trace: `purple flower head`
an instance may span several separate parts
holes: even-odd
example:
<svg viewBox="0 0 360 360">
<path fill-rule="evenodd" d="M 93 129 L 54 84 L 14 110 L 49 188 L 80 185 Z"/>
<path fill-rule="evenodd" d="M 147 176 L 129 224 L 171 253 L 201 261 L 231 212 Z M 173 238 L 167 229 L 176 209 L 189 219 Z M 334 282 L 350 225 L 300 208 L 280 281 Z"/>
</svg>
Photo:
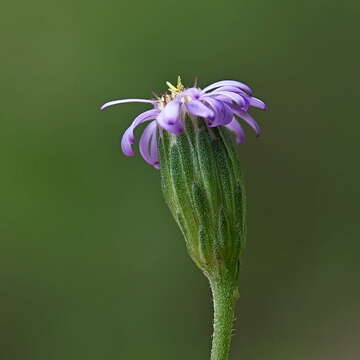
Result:
<svg viewBox="0 0 360 360">
<path fill-rule="evenodd" d="M 135 142 L 134 131 L 137 126 L 145 122 L 149 122 L 142 134 L 139 143 L 139 151 L 146 162 L 158 169 L 160 167 L 157 142 L 158 128 L 176 135 L 181 134 L 184 130 L 184 120 L 186 115 L 193 118 L 198 117 L 203 119 L 208 127 L 224 126 L 235 134 L 237 143 L 245 142 L 245 133 L 239 121 L 240 118 L 246 123 L 259 135 L 260 129 L 257 123 L 248 112 L 250 106 L 265 110 L 266 106 L 264 102 L 252 96 L 252 91 L 250 87 L 238 81 L 226 80 L 216 82 L 202 89 L 196 87 L 184 88 L 179 77 L 176 87 L 168 82 L 169 92 L 155 99 L 127 99 L 111 101 L 101 106 L 101 110 L 114 105 L 132 102 L 139 102 L 152 104 L 154 108 L 138 115 L 124 134 L 121 141 L 121 147 L 124 154 L 128 156 L 134 156 L 133 146 Z"/>
</svg>

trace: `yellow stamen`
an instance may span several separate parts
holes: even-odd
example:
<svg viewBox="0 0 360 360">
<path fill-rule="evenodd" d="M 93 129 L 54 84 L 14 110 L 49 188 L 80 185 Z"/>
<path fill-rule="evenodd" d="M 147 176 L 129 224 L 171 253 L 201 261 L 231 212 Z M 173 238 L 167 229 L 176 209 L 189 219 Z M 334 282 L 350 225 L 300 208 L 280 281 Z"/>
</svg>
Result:
<svg viewBox="0 0 360 360">
<path fill-rule="evenodd" d="M 180 75 L 179 74 L 177 81 L 177 88 L 179 89 L 183 89 L 184 87 L 182 84 Z"/>
<path fill-rule="evenodd" d="M 173 85 L 168 81 L 167 80 L 166 84 L 168 87 L 170 91 L 172 91 L 176 92 L 178 90 L 177 87 L 176 87 Z"/>
<path fill-rule="evenodd" d="M 167 80 L 166 84 L 168 87 L 170 92 L 173 93 L 177 94 L 183 91 L 184 90 L 184 86 L 182 85 L 181 78 L 179 75 L 177 81 L 177 86 L 175 86 L 168 81 Z"/>
</svg>

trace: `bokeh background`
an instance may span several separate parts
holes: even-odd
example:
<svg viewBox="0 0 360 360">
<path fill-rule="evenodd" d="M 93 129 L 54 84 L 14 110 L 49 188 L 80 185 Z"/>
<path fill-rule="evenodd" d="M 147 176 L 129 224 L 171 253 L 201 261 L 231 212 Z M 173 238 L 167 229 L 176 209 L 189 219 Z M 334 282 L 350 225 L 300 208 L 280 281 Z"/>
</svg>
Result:
<svg viewBox="0 0 360 360">
<path fill-rule="evenodd" d="M 1 125 L 0 304 L 0 358 L 6 360 L 208 359 L 212 314 L 208 284 L 186 254 L 183 240 L 162 200 L 158 173 L 139 158 L 126 158 L 119 151 L 119 137 L 137 113 L 148 108 L 142 104 L 131 104 L 101 112 L 98 105 L 113 98 L 151 96 L 151 91 L 162 93 L 166 80 L 174 81 L 179 73 L 188 86 L 197 75 L 201 86 L 222 79 L 236 79 L 249 83 L 270 106 L 269 112 L 253 111 L 264 132 L 258 139 L 248 130 L 248 140 L 240 149 L 246 177 L 249 203 L 249 225 L 248 248 L 242 269 L 241 296 L 231 359 L 266 360 L 358 359 L 360 355 L 359 226 L 359 25 L 360 5 L 358 1 L 313 0 L 153 1 L 34 0 L 30 2 L 5 1 L 2 5 L 0 28 L 2 40 L 0 64 Z"/>
</svg>

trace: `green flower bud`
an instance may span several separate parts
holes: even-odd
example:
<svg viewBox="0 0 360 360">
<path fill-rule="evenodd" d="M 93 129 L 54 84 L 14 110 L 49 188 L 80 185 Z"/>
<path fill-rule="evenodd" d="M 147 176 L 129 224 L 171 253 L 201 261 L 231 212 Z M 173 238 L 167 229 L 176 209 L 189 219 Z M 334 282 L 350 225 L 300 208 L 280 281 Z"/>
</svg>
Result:
<svg viewBox="0 0 360 360">
<path fill-rule="evenodd" d="M 166 202 L 172 213 L 185 238 L 187 250 L 195 263 L 209 279 L 220 279 L 225 277 L 233 282 L 237 280 L 239 272 L 239 259 L 245 248 L 246 232 L 246 204 L 244 183 L 242 177 L 237 144 L 231 132 L 220 126 L 211 128 L 206 125 L 203 119 L 187 116 L 184 122 L 185 130 L 181 135 L 175 135 L 163 130 L 159 130 L 158 143 L 160 156 L 162 189 Z"/>
</svg>

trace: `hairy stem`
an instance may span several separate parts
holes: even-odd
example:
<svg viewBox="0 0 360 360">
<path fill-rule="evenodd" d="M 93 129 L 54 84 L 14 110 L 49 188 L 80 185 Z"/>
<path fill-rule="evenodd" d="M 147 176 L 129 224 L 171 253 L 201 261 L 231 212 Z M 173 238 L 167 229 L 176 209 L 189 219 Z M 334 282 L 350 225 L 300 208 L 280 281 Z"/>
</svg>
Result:
<svg viewBox="0 0 360 360">
<path fill-rule="evenodd" d="M 237 287 L 232 281 L 226 280 L 216 280 L 214 281 L 210 280 L 210 284 L 212 292 L 214 307 L 214 329 L 212 343 L 211 360 L 228 360 L 230 349 L 232 327 L 234 319 L 234 314 L 237 297 Z"/>
</svg>

